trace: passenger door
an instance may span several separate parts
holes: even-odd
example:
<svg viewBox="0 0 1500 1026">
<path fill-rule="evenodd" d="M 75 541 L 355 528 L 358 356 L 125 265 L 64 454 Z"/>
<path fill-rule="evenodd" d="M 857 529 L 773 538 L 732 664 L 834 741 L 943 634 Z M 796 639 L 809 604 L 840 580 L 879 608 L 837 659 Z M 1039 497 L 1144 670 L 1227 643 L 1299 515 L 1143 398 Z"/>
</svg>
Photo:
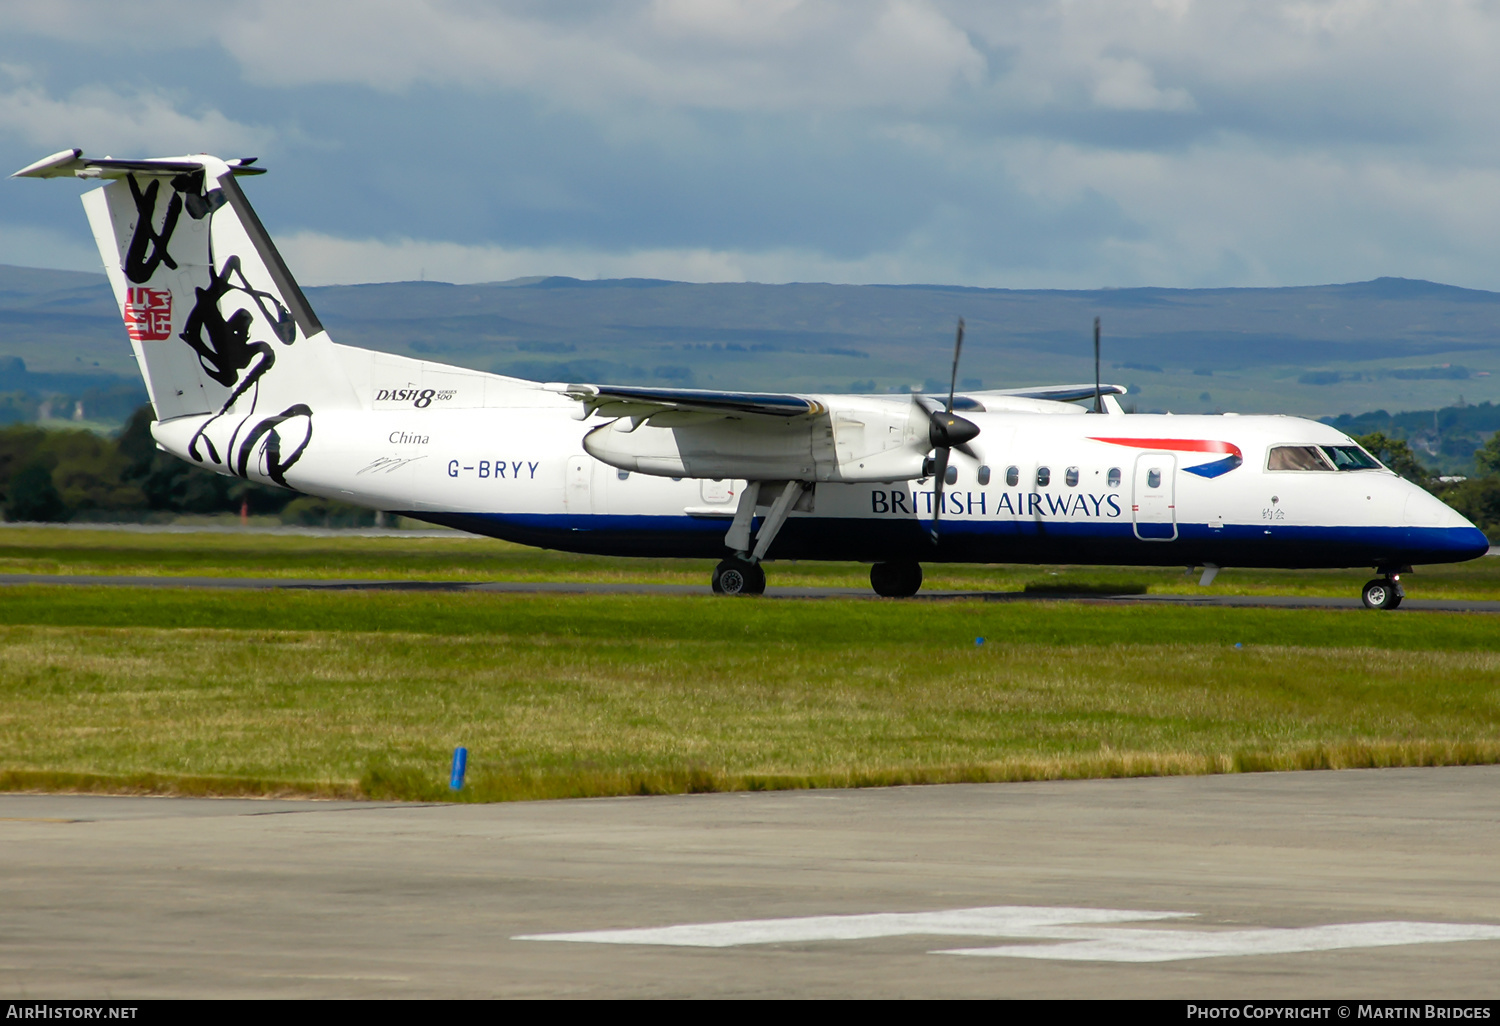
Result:
<svg viewBox="0 0 1500 1026">
<path fill-rule="evenodd" d="M 1165 453 L 1148 453 L 1137 456 L 1135 467 L 1132 504 L 1135 536 L 1141 540 L 1170 541 L 1178 537 L 1175 519 L 1175 456 Z"/>
</svg>

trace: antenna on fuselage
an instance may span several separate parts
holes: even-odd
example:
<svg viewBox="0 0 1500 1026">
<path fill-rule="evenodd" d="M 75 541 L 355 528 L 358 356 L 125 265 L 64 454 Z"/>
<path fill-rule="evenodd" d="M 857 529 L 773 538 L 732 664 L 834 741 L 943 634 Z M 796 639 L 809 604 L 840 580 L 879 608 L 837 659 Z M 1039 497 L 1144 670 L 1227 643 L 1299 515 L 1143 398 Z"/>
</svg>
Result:
<svg viewBox="0 0 1500 1026">
<path fill-rule="evenodd" d="M 1101 319 L 1097 315 L 1094 319 L 1094 354 L 1095 376 L 1094 413 L 1103 413 L 1102 402 L 1100 362 Z"/>
</svg>

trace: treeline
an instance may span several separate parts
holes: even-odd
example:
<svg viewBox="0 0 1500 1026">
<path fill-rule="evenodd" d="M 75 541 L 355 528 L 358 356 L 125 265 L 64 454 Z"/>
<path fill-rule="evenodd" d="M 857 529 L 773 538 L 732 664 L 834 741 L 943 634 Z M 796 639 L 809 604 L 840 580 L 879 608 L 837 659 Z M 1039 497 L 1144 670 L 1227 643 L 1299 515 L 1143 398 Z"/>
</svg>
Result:
<svg viewBox="0 0 1500 1026">
<path fill-rule="evenodd" d="M 1475 473 L 1475 450 L 1482 450 L 1494 433 L 1500 429 L 1500 406 L 1487 401 L 1482 403 L 1451 406 L 1433 410 L 1407 411 L 1393 414 L 1382 409 L 1357 415 L 1344 414 L 1337 417 L 1321 418 L 1323 422 L 1353 436 L 1362 436 L 1376 433 L 1407 442 L 1418 457 L 1446 474 L 1467 475 Z"/>
<path fill-rule="evenodd" d="M 20 357 L 0 357 L 0 424 L 56 419 L 118 424 L 126 420 L 147 398 L 140 378 L 80 373 L 39 373 L 30 371 Z"/>
<path fill-rule="evenodd" d="M 115 438 L 80 429 L 46 429 L 19 423 L 0 429 L 0 505 L 7 521 L 135 521 L 169 520 L 178 515 L 234 513 L 277 516 L 284 523 L 317 526 L 367 526 L 376 523 L 375 512 L 214 473 L 159 451 L 151 435 L 152 411 L 149 405 L 138 407 Z"/>
<path fill-rule="evenodd" d="M 136 409 L 122 431 L 113 438 L 80 429 L 44 429 L 29 425 L 13 425 L 0 429 L 0 503 L 7 521 L 85 521 L 170 519 L 174 515 L 232 513 L 278 516 L 283 523 L 319 526 L 363 526 L 376 524 L 375 512 L 213 473 L 159 451 L 150 433 L 152 413 L 149 405 Z M 1408 442 L 1379 431 L 1357 437 L 1360 443 L 1396 472 L 1428 489 L 1484 530 L 1492 540 L 1500 540 L 1500 432 L 1471 455 L 1483 476 L 1460 481 L 1442 481 L 1421 460 Z"/>
</svg>

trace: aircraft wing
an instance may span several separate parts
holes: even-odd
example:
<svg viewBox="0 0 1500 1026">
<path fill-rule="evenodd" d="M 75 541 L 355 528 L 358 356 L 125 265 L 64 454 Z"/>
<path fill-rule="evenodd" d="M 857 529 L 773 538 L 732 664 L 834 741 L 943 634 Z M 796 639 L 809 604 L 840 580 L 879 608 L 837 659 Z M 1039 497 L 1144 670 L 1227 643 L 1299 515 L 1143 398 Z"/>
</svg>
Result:
<svg viewBox="0 0 1500 1026">
<path fill-rule="evenodd" d="M 579 416 L 585 418 L 597 411 L 604 418 L 628 417 L 638 421 L 671 411 L 722 417 L 747 415 L 786 418 L 828 413 L 827 401 L 808 395 L 631 386 L 611 386 L 571 383 L 549 383 L 546 387 L 583 403 Z M 1094 384 L 1071 384 L 1000 390 L 966 391 L 954 397 L 955 411 L 983 411 L 985 398 L 1016 398 L 1066 403 L 1090 398 L 1096 393 Z M 944 397 L 920 394 L 915 400 L 930 412 L 942 410 Z M 1098 385 L 1100 395 L 1124 395 L 1127 388 L 1114 384 Z M 872 397 L 888 402 L 891 396 Z"/>
<path fill-rule="evenodd" d="M 825 405 L 817 398 L 797 394 L 741 392 L 695 389 L 550 383 L 547 387 L 583 402 L 592 409 L 619 404 L 621 411 L 616 416 L 648 414 L 654 410 L 674 409 L 724 413 L 750 413 L 778 416 L 812 415 L 825 411 Z M 1096 393 L 1094 384 L 1070 384 L 978 391 L 966 390 L 958 397 L 973 399 L 981 403 L 986 396 L 1009 397 L 1068 402 L 1090 398 Z M 1126 386 L 1102 383 L 1097 389 L 1101 395 L 1127 395 Z"/>
<path fill-rule="evenodd" d="M 825 413 L 828 407 L 813 397 L 790 394 L 741 392 L 695 389 L 552 383 L 546 387 L 583 402 L 586 415 L 599 411 L 602 416 L 643 418 L 670 411 L 677 411 L 724 416 L 749 414 L 784 418 Z"/>
<path fill-rule="evenodd" d="M 966 391 L 961 394 L 975 399 L 982 403 L 986 396 L 1022 398 L 1063 402 L 1070 402 L 1094 397 L 1095 391 L 1095 384 L 1072 384 L 1068 385 L 1039 386 L 1016 389 L 976 391 Z M 1123 395 L 1128 393 L 1126 387 L 1114 384 L 1100 384 L 1097 389 L 1101 395 Z"/>
</svg>

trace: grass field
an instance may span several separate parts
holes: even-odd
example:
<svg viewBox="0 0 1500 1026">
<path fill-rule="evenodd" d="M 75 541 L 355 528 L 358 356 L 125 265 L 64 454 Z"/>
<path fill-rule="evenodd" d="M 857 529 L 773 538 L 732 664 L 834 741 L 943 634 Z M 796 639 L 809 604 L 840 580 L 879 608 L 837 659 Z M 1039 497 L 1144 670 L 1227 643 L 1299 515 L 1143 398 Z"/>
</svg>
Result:
<svg viewBox="0 0 1500 1026">
<path fill-rule="evenodd" d="M 253 533 L 140 533 L 32 527 L 0 529 L 0 573 L 201 576 L 481 581 L 590 581 L 707 584 L 713 563 L 707 560 L 647 560 L 567 554 L 453 533 L 452 537 L 338 537 Z M 924 590 L 1022 591 L 1027 587 L 1110 585 L 1157 593 L 1198 593 L 1197 576 L 1178 568 L 1121 568 L 926 564 Z M 1216 594 L 1354 596 L 1372 570 L 1276 571 L 1229 568 L 1221 572 L 1211 589 Z M 1485 558 L 1467 563 L 1419 568 L 1404 580 L 1411 597 L 1453 599 L 1500 599 L 1500 558 Z M 868 566 L 855 563 L 767 563 L 770 584 L 868 588 Z"/>
<path fill-rule="evenodd" d="M 437 593 L 280 593 L 26 586 L 0 589 L 0 787 L 224 794 L 292 794 L 444 799 L 451 748 L 463 743 L 471 752 L 469 800 L 745 789 L 1500 761 L 1500 629 L 1489 615 L 1108 606 L 1082 603 L 768 601 L 620 596 L 525 596 Z"/>
</svg>

